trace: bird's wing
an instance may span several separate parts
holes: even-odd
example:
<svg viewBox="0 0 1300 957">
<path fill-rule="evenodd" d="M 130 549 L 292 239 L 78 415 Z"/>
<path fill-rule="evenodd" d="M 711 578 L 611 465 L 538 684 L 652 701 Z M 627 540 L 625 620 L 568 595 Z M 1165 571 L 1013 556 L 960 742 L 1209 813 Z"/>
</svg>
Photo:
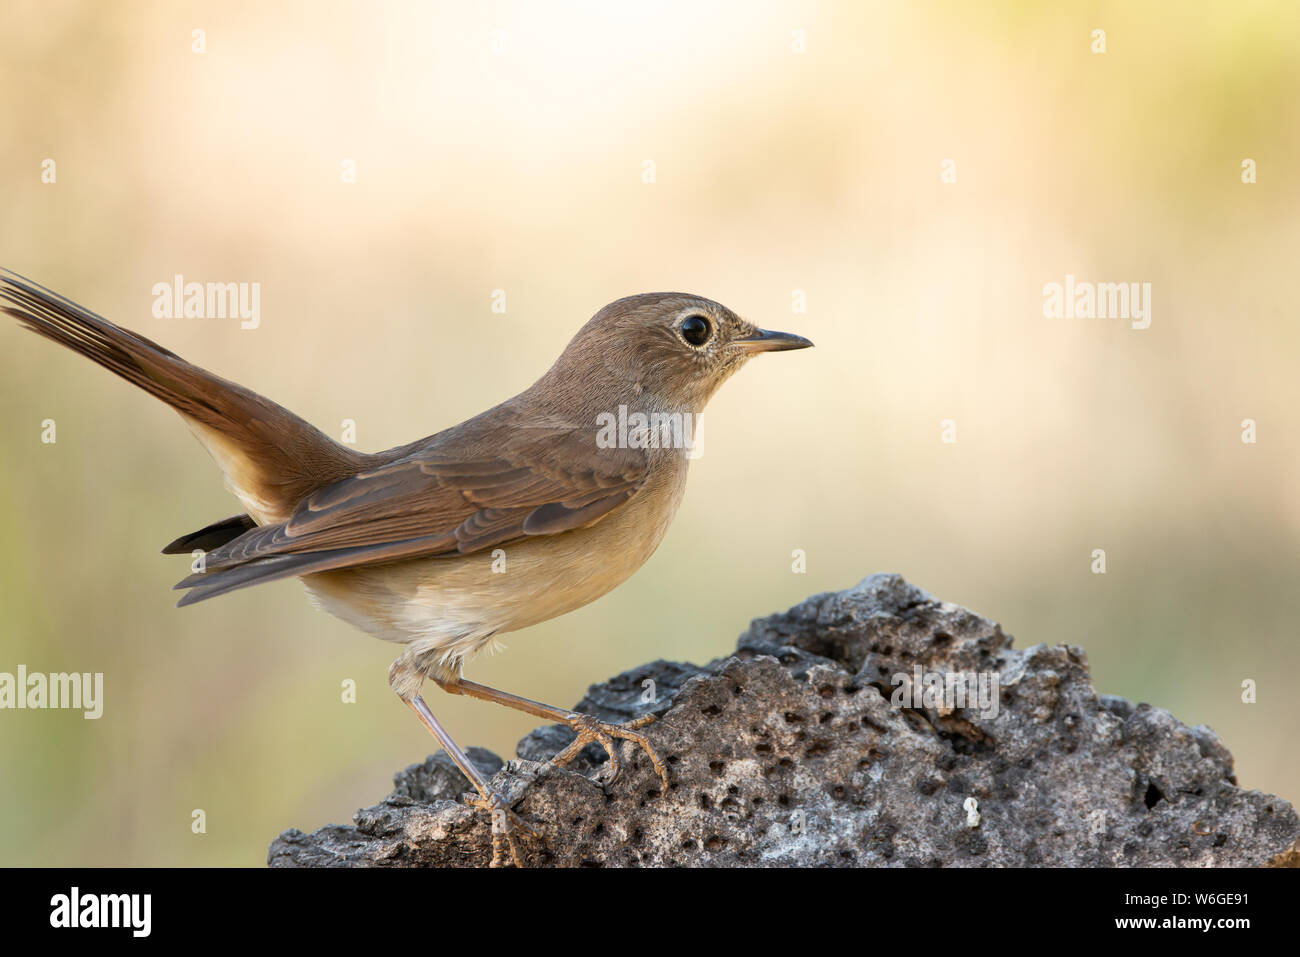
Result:
<svg viewBox="0 0 1300 957">
<path fill-rule="evenodd" d="M 186 605 L 243 587 L 290 576 L 416 557 L 470 553 L 536 536 L 557 534 L 590 525 L 625 503 L 643 486 L 649 467 L 645 449 L 597 447 L 595 428 L 558 427 L 528 428 L 514 424 L 465 440 L 440 442 L 437 435 L 421 450 L 317 490 L 304 499 L 285 522 L 257 527 L 205 555 L 205 570 L 182 581 L 175 587 L 189 590 L 179 604 Z"/>
</svg>

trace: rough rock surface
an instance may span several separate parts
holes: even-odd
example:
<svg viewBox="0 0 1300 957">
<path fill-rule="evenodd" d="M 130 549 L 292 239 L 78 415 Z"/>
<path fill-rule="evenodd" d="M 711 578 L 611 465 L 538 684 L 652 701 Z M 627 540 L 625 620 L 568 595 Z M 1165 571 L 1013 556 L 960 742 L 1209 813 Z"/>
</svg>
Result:
<svg viewBox="0 0 1300 957">
<path fill-rule="evenodd" d="M 1236 786 L 1230 754 L 1207 726 L 1188 728 L 1163 709 L 1096 694 L 1082 649 L 1066 646 L 1014 649 L 998 624 L 914 588 L 897 575 L 873 575 L 847 591 L 813 596 L 787 612 L 753 622 L 732 656 L 701 667 L 658 660 L 593 687 L 575 710 L 622 722 L 652 709 L 662 717 L 646 731 L 669 765 L 672 785 L 666 794 L 643 752 L 627 748 L 621 777 L 605 789 L 588 779 L 606 756 L 593 745 L 567 770 L 544 762 L 573 738 L 565 726 L 542 727 L 524 739 L 509 767 L 481 748 L 470 754 L 539 834 L 521 842 L 529 865 L 1052 866 L 1240 866 L 1300 863 L 1300 817 L 1285 800 Z M 355 815 L 355 825 L 283 833 L 269 848 L 270 866 L 482 866 L 491 859 L 490 828 L 486 817 L 458 802 L 469 783 L 442 752 L 397 774 L 392 795 Z M 896 675 L 915 676 L 922 673 L 995 672 L 1000 686 L 996 710 L 914 699 L 912 708 L 893 704 Z M 645 704 L 647 678 L 654 682 L 655 703 Z"/>
</svg>

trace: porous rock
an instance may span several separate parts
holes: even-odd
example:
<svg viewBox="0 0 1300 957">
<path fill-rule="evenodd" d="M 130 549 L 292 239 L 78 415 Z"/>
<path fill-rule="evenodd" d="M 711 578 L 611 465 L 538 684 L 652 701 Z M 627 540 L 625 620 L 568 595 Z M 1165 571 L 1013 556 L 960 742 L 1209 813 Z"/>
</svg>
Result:
<svg viewBox="0 0 1300 957">
<path fill-rule="evenodd" d="M 517 760 L 505 764 L 485 749 L 470 749 L 471 758 L 538 833 L 520 842 L 529 866 L 1250 866 L 1300 863 L 1300 817 L 1287 801 L 1236 785 L 1231 756 L 1208 726 L 1186 727 L 1167 711 L 1095 692 L 1082 648 L 1039 644 L 1017 650 L 998 624 L 954 604 L 939 601 L 895 575 L 878 574 L 843 592 L 815 595 L 784 613 L 756 620 L 740 638 L 734 655 L 700 666 L 656 660 L 591 688 L 575 710 L 620 723 L 652 710 L 661 717 L 645 731 L 669 766 L 671 785 L 666 794 L 645 753 L 626 746 L 620 778 L 604 787 L 591 780 L 606 756 L 593 744 L 566 769 L 546 762 L 574 738 L 566 726 L 542 727 L 520 741 Z M 397 774 L 392 795 L 355 815 L 355 825 L 283 833 L 269 848 L 270 866 L 483 866 L 492 856 L 487 816 L 460 802 L 469 783 L 443 752 Z M 996 696 L 985 701 L 900 696 L 948 673 L 983 675 Z"/>
</svg>

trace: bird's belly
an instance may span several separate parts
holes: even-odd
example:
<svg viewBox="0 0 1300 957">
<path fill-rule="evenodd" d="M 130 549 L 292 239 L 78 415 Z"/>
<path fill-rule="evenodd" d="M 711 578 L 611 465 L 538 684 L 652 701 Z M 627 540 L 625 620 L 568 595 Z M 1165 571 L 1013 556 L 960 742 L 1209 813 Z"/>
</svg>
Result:
<svg viewBox="0 0 1300 957">
<path fill-rule="evenodd" d="M 554 536 L 541 536 L 470 554 L 415 559 L 379 566 L 359 567 L 304 576 L 303 580 L 319 606 L 380 639 L 419 644 L 421 651 L 444 650 L 465 661 L 498 635 L 554 618 L 594 601 L 628 579 L 650 556 L 661 541 L 681 499 L 685 475 L 680 475 L 668 475 L 655 487 L 642 489 L 632 500 L 595 525 Z"/>
</svg>

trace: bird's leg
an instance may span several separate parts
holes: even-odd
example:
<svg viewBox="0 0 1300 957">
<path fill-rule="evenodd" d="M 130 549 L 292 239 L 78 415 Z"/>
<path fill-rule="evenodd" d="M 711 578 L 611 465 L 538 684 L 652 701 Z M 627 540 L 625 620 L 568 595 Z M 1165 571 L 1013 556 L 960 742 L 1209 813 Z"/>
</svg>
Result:
<svg viewBox="0 0 1300 957">
<path fill-rule="evenodd" d="M 533 836 L 535 832 L 512 809 L 509 802 L 499 793 L 493 790 L 483 776 L 436 718 L 418 692 L 424 676 L 405 666 L 403 659 L 398 659 L 390 670 L 390 683 L 398 695 L 415 713 L 425 727 L 438 741 L 469 780 L 479 795 L 479 799 L 466 802 L 471 806 L 485 810 L 490 814 L 493 849 L 492 867 L 504 866 L 507 855 L 517 868 L 523 866 L 516 840 L 516 832 L 523 832 Z"/>
<path fill-rule="evenodd" d="M 621 762 L 615 739 L 631 741 L 645 751 L 667 792 L 669 782 L 667 767 L 647 738 L 638 730 L 655 721 L 655 715 L 649 714 L 626 724 L 605 723 L 587 715 L 559 708 L 453 676 L 433 676 L 434 680 L 448 693 L 464 695 L 489 701 L 545 719 L 566 724 L 576 732 L 577 738 L 563 751 L 552 759 L 552 763 L 562 766 L 567 765 L 590 743 L 597 742 L 604 748 L 608 756 L 607 770 L 598 773 L 597 780 L 604 785 L 612 782 L 620 772 Z"/>
</svg>

